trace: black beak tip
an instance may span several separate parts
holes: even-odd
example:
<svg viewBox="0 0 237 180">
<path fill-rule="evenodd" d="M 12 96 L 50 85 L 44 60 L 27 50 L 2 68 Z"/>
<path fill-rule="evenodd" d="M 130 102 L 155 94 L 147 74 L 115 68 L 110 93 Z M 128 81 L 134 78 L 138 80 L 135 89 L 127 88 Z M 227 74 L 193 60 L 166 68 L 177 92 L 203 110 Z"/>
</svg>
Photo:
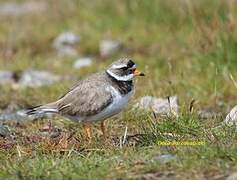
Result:
<svg viewBox="0 0 237 180">
<path fill-rule="evenodd" d="M 139 75 L 141 76 L 145 76 L 145 74 L 143 72 Z"/>
</svg>

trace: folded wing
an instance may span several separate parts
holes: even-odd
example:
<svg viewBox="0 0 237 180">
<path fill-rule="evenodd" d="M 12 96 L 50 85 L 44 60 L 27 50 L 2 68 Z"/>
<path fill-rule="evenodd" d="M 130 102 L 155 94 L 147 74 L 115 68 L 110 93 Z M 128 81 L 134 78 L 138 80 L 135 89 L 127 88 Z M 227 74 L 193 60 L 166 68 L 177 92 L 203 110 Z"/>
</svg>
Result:
<svg viewBox="0 0 237 180">
<path fill-rule="evenodd" d="M 80 84 L 72 90 L 71 90 L 60 99 L 57 103 L 57 108 L 60 114 L 64 115 L 75 116 L 89 116 L 94 115 L 106 108 L 113 101 L 112 94 L 106 90 L 106 87 L 101 85 L 100 82 L 95 82 L 91 83 L 89 80 L 88 82 L 84 82 Z"/>
</svg>

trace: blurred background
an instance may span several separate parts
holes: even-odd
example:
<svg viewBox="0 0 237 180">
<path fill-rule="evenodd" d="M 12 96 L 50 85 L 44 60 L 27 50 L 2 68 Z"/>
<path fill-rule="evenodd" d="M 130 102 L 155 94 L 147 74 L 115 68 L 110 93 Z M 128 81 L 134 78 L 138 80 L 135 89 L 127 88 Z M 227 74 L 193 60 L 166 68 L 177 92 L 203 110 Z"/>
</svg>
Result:
<svg viewBox="0 0 237 180">
<path fill-rule="evenodd" d="M 137 84 L 137 90 L 136 97 L 147 95 L 160 96 L 165 97 L 177 94 L 182 103 L 188 103 L 193 99 L 197 99 L 201 106 L 227 109 L 235 103 L 237 96 L 236 92 L 237 66 L 237 0 L 200 0 L 196 1 L 186 0 L 151 1 L 135 0 L 131 1 L 127 0 L 116 1 L 104 0 L 87 1 L 79 0 L 42 0 L 38 1 L 30 0 L 0 0 L 0 109 L 7 109 L 11 104 L 21 108 L 48 102 L 57 98 L 79 80 L 94 72 L 104 70 L 106 66 L 118 58 L 125 57 L 132 58 L 138 65 L 139 69 L 144 70 L 147 74 L 146 79 L 138 79 Z"/>
</svg>

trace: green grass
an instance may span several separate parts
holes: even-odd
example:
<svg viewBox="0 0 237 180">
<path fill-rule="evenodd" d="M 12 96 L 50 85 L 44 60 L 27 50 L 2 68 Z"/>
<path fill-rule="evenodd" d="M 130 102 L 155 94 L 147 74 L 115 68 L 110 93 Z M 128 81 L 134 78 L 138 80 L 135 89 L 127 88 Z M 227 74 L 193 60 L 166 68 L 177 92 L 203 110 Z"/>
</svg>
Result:
<svg viewBox="0 0 237 180">
<path fill-rule="evenodd" d="M 76 0 L 70 1 L 64 0 L 52 1 L 41 0 L 50 4 L 47 13 L 25 15 L 18 17 L 0 17 L 0 69 L 12 70 L 20 73 L 28 68 L 45 69 L 54 73 L 74 79 L 81 79 L 92 73 L 103 70 L 106 66 L 116 59 L 124 56 L 131 57 L 138 65 L 139 69 L 144 70 L 147 76 L 136 81 L 136 93 L 128 108 L 121 114 L 108 120 L 107 124 L 110 136 L 106 143 L 101 139 L 98 125 L 94 125 L 94 137 L 92 145 L 86 145 L 83 138 L 82 124 L 77 125 L 60 117 L 53 118 L 52 123 L 63 131 L 59 139 L 55 138 L 44 137 L 40 131 L 42 127 L 48 124 L 48 119 L 20 125 L 14 123 L 9 125 L 15 134 L 15 140 L 0 138 L 0 179 L 132 179 L 145 179 L 153 176 L 181 179 L 192 177 L 196 179 L 209 178 L 225 178 L 231 173 L 237 170 L 236 161 L 236 147 L 237 135 L 234 127 L 219 127 L 229 109 L 235 105 L 237 97 L 236 88 L 230 77 L 237 81 L 237 24 L 235 20 L 237 16 L 237 9 L 234 2 L 221 0 L 198 1 L 168 0 L 143 1 L 139 0 L 130 1 L 126 0 L 118 1 L 103 0 L 89 1 Z M 11 87 L 0 87 L 0 111 L 4 110 L 11 104 L 15 104 L 22 108 L 45 103 L 55 100 L 77 82 L 73 80 L 65 80 L 49 87 L 35 88 L 15 89 Z M 77 70 L 72 68 L 74 58 L 66 57 L 58 57 L 52 47 L 53 40 L 60 33 L 69 30 L 81 36 L 81 41 L 76 47 L 81 55 L 93 55 L 96 61 L 93 66 Z M 137 99 L 145 95 L 160 96 L 164 97 L 174 95 L 179 96 L 180 110 L 180 116 L 176 118 L 160 117 L 156 118 L 150 113 L 142 112 L 131 108 Z M 104 59 L 99 56 L 99 41 L 104 38 L 109 38 L 122 41 L 125 48 L 111 57 Z M 203 141 L 206 145 L 198 146 L 160 146 L 159 141 Z M 203 120 L 198 117 L 197 112 L 204 109 L 211 109 L 224 115 L 220 118 Z M 166 163 L 161 163 L 154 158 L 162 154 L 171 154 L 176 156 L 176 160 Z M 126 126 L 131 142 L 121 147 L 118 140 L 123 138 Z M 190 104 L 195 98 L 194 112 L 190 113 L 188 109 Z M 7 57 L 5 52 L 7 48 L 13 49 L 13 54 Z M 173 137 L 167 136 L 167 132 L 177 135 Z"/>
</svg>

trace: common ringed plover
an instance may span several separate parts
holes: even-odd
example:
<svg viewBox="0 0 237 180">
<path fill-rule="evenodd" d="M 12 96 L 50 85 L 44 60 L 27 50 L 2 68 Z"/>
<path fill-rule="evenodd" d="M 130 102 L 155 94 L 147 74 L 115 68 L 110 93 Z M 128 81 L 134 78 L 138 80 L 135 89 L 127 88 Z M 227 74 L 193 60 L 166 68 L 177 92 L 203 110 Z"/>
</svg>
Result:
<svg viewBox="0 0 237 180">
<path fill-rule="evenodd" d="M 101 129 L 104 136 L 105 136 L 105 127 L 104 120 L 122 111 L 123 108 L 127 105 L 129 100 L 133 93 L 133 80 L 135 76 L 144 76 L 144 74 L 136 69 L 136 65 L 132 60 L 125 58 L 116 61 L 109 66 L 106 71 L 94 74 L 81 81 L 74 87 L 57 101 L 47 104 L 35 107 L 30 109 L 27 113 L 29 115 L 35 114 L 54 113 L 59 114 L 68 118 L 76 122 L 80 122 L 84 123 L 84 127 L 86 134 L 87 139 L 91 142 L 91 128 L 90 123 L 97 121 L 101 121 Z"/>
</svg>

